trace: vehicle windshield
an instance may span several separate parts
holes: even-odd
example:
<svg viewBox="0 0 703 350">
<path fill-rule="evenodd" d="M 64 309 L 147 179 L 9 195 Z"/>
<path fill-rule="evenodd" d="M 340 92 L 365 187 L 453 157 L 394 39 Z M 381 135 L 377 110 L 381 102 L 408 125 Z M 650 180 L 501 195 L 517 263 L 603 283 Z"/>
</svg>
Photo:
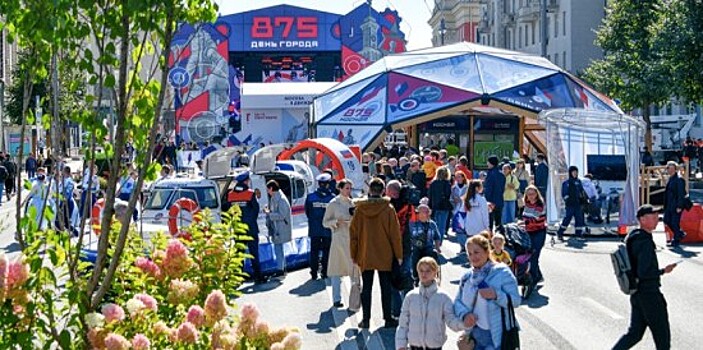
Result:
<svg viewBox="0 0 703 350">
<path fill-rule="evenodd" d="M 168 201 L 174 191 L 173 189 L 165 188 L 157 188 L 152 190 L 148 200 L 145 206 L 145 209 L 158 210 L 163 209 L 168 203 Z"/>
<path fill-rule="evenodd" d="M 145 206 L 145 209 L 150 210 L 160 210 L 173 204 L 178 199 L 185 197 L 193 200 L 197 202 L 201 208 L 218 209 L 218 202 L 215 187 L 187 187 L 178 189 L 168 188 L 155 188 L 149 198 Z M 176 196 L 172 196 L 175 191 Z"/>
</svg>

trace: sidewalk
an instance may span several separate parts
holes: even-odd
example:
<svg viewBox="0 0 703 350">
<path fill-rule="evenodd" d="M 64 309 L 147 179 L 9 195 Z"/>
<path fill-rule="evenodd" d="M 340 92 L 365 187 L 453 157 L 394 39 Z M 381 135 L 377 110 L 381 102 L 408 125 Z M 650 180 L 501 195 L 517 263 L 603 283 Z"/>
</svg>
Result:
<svg viewBox="0 0 703 350">
<path fill-rule="evenodd" d="M 588 236 L 584 241 L 578 240 L 573 237 L 573 226 L 566 231 L 565 242 L 563 243 L 555 242 L 554 246 L 550 244 L 552 236 L 547 237 L 546 248 L 569 251 L 577 253 L 592 254 L 610 254 L 616 247 L 623 240 L 625 236 L 604 234 L 602 227 L 592 227 L 591 230 L 592 235 Z M 653 239 L 657 247 L 659 253 L 668 255 L 677 260 L 682 259 L 686 262 L 694 263 L 703 266 L 703 243 L 687 244 L 682 243 L 679 247 L 668 247 L 666 244 L 666 235 L 663 222 L 659 222 L 658 226 L 653 233 Z M 634 228 L 630 226 L 630 230 Z"/>
</svg>

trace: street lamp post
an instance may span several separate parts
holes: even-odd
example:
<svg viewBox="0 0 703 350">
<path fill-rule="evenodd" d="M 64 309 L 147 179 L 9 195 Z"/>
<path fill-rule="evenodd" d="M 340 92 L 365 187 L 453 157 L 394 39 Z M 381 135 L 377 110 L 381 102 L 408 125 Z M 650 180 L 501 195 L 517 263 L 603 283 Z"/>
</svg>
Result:
<svg viewBox="0 0 703 350">
<path fill-rule="evenodd" d="M 4 126 L 4 121 L 5 93 L 4 88 L 5 90 L 5 82 L 3 77 L 0 77 L 0 151 L 5 151 Z"/>
<path fill-rule="evenodd" d="M 439 30 L 441 43 L 441 46 L 444 46 L 445 42 L 446 27 L 445 20 L 443 17 L 440 21 L 440 26 Z"/>
<path fill-rule="evenodd" d="M 542 0 L 540 8 L 540 15 L 541 43 L 540 41 L 541 47 L 541 57 L 547 57 L 547 46 L 548 42 L 547 23 L 547 0 Z"/>
</svg>

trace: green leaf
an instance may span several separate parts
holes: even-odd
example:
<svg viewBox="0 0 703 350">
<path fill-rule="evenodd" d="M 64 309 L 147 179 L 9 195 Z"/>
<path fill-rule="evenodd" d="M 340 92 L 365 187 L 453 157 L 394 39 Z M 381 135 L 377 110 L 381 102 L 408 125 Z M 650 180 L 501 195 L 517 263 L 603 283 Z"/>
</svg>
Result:
<svg viewBox="0 0 703 350">
<path fill-rule="evenodd" d="M 72 342 L 71 337 L 72 339 L 70 332 L 65 329 L 60 333 L 59 338 L 59 345 L 60 345 L 62 349 L 71 349 Z"/>
<path fill-rule="evenodd" d="M 110 74 L 109 74 L 105 77 L 104 86 L 106 88 L 111 88 L 115 87 L 116 79 L 114 75 Z"/>
</svg>

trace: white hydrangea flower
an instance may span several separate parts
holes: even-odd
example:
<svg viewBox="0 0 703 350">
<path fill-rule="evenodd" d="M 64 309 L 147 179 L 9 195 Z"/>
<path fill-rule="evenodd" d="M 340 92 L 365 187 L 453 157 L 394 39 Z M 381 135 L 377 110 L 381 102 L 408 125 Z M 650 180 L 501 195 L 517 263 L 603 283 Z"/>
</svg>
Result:
<svg viewBox="0 0 703 350">
<path fill-rule="evenodd" d="M 142 301 L 133 298 L 129 300 L 128 300 L 126 304 L 126 308 L 131 317 L 132 316 L 136 313 L 145 308 L 145 306 Z"/>
<path fill-rule="evenodd" d="M 91 329 L 94 328 L 102 327 L 104 324 L 105 318 L 102 314 L 93 312 L 86 315 L 86 318 L 85 318 L 87 326 Z"/>
</svg>

